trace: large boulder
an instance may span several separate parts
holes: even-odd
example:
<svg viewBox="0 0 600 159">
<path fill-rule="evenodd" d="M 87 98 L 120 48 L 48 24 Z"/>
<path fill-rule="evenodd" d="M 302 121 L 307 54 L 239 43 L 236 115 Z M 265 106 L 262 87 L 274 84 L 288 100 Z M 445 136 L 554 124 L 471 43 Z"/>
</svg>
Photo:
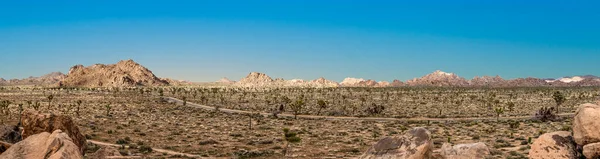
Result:
<svg viewBox="0 0 600 159">
<path fill-rule="evenodd" d="M 104 147 L 102 148 L 101 148 L 95 152 L 91 154 L 88 153 L 88 157 L 87 155 L 86 158 L 91 159 L 102 159 L 114 157 L 118 157 L 122 156 L 118 150 L 112 147 Z"/>
<path fill-rule="evenodd" d="M 566 131 L 559 131 L 557 132 L 547 133 L 542 135 L 537 139 L 533 143 L 529 152 L 529 158 L 532 159 L 573 159 L 577 157 L 576 145 L 570 132 Z"/>
<path fill-rule="evenodd" d="M 586 158 L 591 159 L 595 159 L 600 158 L 600 143 L 591 143 L 593 144 L 588 144 L 584 146 L 583 147 L 583 154 Z"/>
<path fill-rule="evenodd" d="M 0 153 L 0 158 L 5 159 L 78 159 L 83 158 L 83 155 L 79 152 L 79 148 L 73 143 L 66 133 L 64 133 L 60 130 L 55 130 L 52 134 L 45 132 L 39 134 L 33 135 L 18 143 L 9 148 L 8 150 L 1 154 Z"/>
<path fill-rule="evenodd" d="M 367 150 L 360 158 L 363 159 L 427 159 L 431 158 L 432 151 L 433 147 L 433 143 L 431 139 L 431 135 L 429 131 L 424 128 L 417 127 L 412 129 L 408 131 L 402 136 L 391 137 L 387 137 L 379 141 L 374 145 Z"/>
<path fill-rule="evenodd" d="M 480 143 L 465 144 L 461 144 L 453 146 L 452 145 L 448 143 L 444 143 L 441 149 L 441 155 L 443 159 L 465 159 L 484 158 L 488 157 L 490 155 L 490 151 L 488 147 L 487 147 L 485 143 L 479 142 Z"/>
<path fill-rule="evenodd" d="M 4 125 L 0 126 L 0 141 L 2 141 L 13 144 L 18 142 L 22 140 L 21 133 L 19 132 L 19 128 L 18 126 L 8 125 Z"/>
<path fill-rule="evenodd" d="M 578 145 L 586 145 L 592 143 L 600 142 L 600 130 L 599 132 L 600 124 L 600 106 L 588 103 L 580 106 L 576 112 L 573 122 L 573 137 L 575 141 Z"/>
<path fill-rule="evenodd" d="M 67 134 L 79 148 L 81 154 L 85 154 L 86 144 L 86 139 L 80 132 L 77 126 L 73 121 L 71 117 L 62 115 L 48 114 L 42 114 L 36 111 L 32 110 L 26 110 L 22 115 L 22 121 L 23 131 L 22 135 L 24 139 L 32 135 L 37 134 L 43 132 L 52 132 L 56 130 L 61 130 Z"/>
</svg>

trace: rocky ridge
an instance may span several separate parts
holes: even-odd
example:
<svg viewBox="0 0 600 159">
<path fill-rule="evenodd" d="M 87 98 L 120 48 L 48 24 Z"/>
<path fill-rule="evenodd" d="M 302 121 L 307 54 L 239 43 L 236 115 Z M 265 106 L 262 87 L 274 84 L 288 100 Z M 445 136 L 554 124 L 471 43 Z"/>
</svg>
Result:
<svg viewBox="0 0 600 159">
<path fill-rule="evenodd" d="M 96 64 L 91 66 L 85 67 L 81 65 L 72 66 L 65 79 L 60 82 L 60 86 L 77 87 L 124 87 L 147 86 L 164 86 L 170 84 L 166 81 L 158 78 L 148 69 L 132 60 L 123 60 L 115 64 L 106 65 L 102 64 Z"/>
</svg>

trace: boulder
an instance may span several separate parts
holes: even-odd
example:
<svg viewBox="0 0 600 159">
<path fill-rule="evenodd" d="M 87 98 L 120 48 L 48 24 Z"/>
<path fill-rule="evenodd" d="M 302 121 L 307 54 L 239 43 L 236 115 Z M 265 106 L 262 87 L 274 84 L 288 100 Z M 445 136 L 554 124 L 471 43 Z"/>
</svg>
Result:
<svg viewBox="0 0 600 159">
<path fill-rule="evenodd" d="M 8 150 L 1 154 L 0 153 L 0 158 L 5 159 L 78 159 L 83 158 L 82 154 L 79 152 L 79 148 L 73 143 L 66 133 L 64 133 L 60 130 L 56 130 L 51 134 L 47 132 L 43 132 L 39 134 L 33 135 L 18 143 L 9 148 Z"/>
<path fill-rule="evenodd" d="M 600 142 L 600 130 L 599 132 L 600 124 L 600 106 L 588 103 L 580 106 L 576 112 L 573 122 L 573 137 L 575 141 L 578 145 L 586 145 L 592 143 Z"/>
<path fill-rule="evenodd" d="M 61 130 L 67 134 L 79 148 L 81 154 L 85 154 L 86 144 L 86 138 L 80 132 L 78 127 L 73 121 L 71 117 L 62 115 L 48 114 L 40 114 L 39 112 L 32 110 L 26 110 L 22 115 L 22 121 L 23 131 L 22 135 L 24 139 L 32 135 L 37 134 L 43 132 L 52 132 L 56 130 Z"/>
<path fill-rule="evenodd" d="M 480 143 L 465 144 L 461 144 L 453 146 L 452 145 L 448 143 L 444 143 L 441 149 L 441 155 L 443 159 L 465 159 L 484 158 L 488 157 L 490 155 L 490 151 L 488 147 L 487 147 L 485 143 L 479 142 Z"/>
<path fill-rule="evenodd" d="M 114 157 L 118 157 L 122 156 L 118 150 L 112 147 L 104 147 L 102 148 L 101 148 L 95 152 L 91 154 L 87 154 L 89 155 L 85 157 L 87 158 L 90 159 L 102 159 Z"/>
<path fill-rule="evenodd" d="M 593 144 L 588 144 L 584 146 L 583 147 L 583 154 L 586 158 L 590 159 L 593 159 L 600 158 L 600 143 L 591 143 Z"/>
<path fill-rule="evenodd" d="M 570 132 L 566 131 L 560 131 L 554 132 L 544 134 L 534 141 L 529 152 L 529 159 L 557 159 L 561 158 L 568 159 L 573 159 L 577 157 L 576 146 Z"/>
<path fill-rule="evenodd" d="M 7 150 L 12 146 L 12 144 L 0 141 L 0 154 L 1 154 Z"/>
<path fill-rule="evenodd" d="M 19 128 L 18 126 L 8 125 L 4 125 L 0 126 L 0 141 L 2 141 L 13 144 L 18 142 L 22 140 L 21 133 L 19 132 Z"/>
<path fill-rule="evenodd" d="M 367 150 L 360 158 L 363 159 L 427 159 L 431 158 L 432 153 L 433 145 L 430 132 L 424 128 L 417 127 L 410 130 L 401 136 L 383 138 L 374 145 Z"/>
</svg>

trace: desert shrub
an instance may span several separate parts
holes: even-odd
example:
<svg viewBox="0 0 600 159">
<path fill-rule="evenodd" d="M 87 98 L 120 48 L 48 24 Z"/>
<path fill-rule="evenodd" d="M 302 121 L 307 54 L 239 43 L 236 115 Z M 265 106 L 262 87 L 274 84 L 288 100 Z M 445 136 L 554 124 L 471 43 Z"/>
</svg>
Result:
<svg viewBox="0 0 600 159">
<path fill-rule="evenodd" d="M 151 147 L 146 145 L 140 145 L 138 150 L 143 153 L 149 153 L 153 151 Z"/>
<path fill-rule="evenodd" d="M 555 121 L 559 118 L 554 114 L 554 108 L 552 107 L 541 107 L 536 113 L 534 117 L 535 120 L 538 120 L 543 122 L 548 121 Z"/>
</svg>

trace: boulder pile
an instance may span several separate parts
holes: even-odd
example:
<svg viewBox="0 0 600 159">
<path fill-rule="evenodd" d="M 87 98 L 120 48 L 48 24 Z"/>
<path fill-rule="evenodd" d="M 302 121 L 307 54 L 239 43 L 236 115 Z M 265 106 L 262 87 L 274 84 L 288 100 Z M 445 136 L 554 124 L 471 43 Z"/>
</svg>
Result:
<svg viewBox="0 0 600 159">
<path fill-rule="evenodd" d="M 452 146 L 448 143 L 445 143 L 442 147 L 440 156 L 435 156 L 432 154 L 434 146 L 430 132 L 424 128 L 418 127 L 410 130 L 401 136 L 389 137 L 385 137 L 369 148 L 363 155 L 358 158 L 363 159 L 429 159 L 433 158 L 450 159 L 466 159 L 485 158 L 490 156 L 490 151 L 484 143 L 462 144 Z"/>
<path fill-rule="evenodd" d="M 534 141 L 529 152 L 529 158 L 533 159 L 552 158 L 582 158 L 595 159 L 600 158 L 600 106 L 588 103 L 580 106 L 576 112 L 573 122 L 572 132 L 565 131 L 553 132 L 544 134 Z"/>
<path fill-rule="evenodd" d="M 80 132 L 77 126 L 70 117 L 62 115 L 50 114 L 44 114 L 31 110 L 26 110 L 21 116 L 22 129 L 20 130 L 19 126 L 4 126 L 0 127 L 0 159 L 8 158 L 23 159 L 29 159 L 46 158 L 50 159 L 75 158 L 83 158 L 86 147 L 86 139 Z"/>
</svg>

